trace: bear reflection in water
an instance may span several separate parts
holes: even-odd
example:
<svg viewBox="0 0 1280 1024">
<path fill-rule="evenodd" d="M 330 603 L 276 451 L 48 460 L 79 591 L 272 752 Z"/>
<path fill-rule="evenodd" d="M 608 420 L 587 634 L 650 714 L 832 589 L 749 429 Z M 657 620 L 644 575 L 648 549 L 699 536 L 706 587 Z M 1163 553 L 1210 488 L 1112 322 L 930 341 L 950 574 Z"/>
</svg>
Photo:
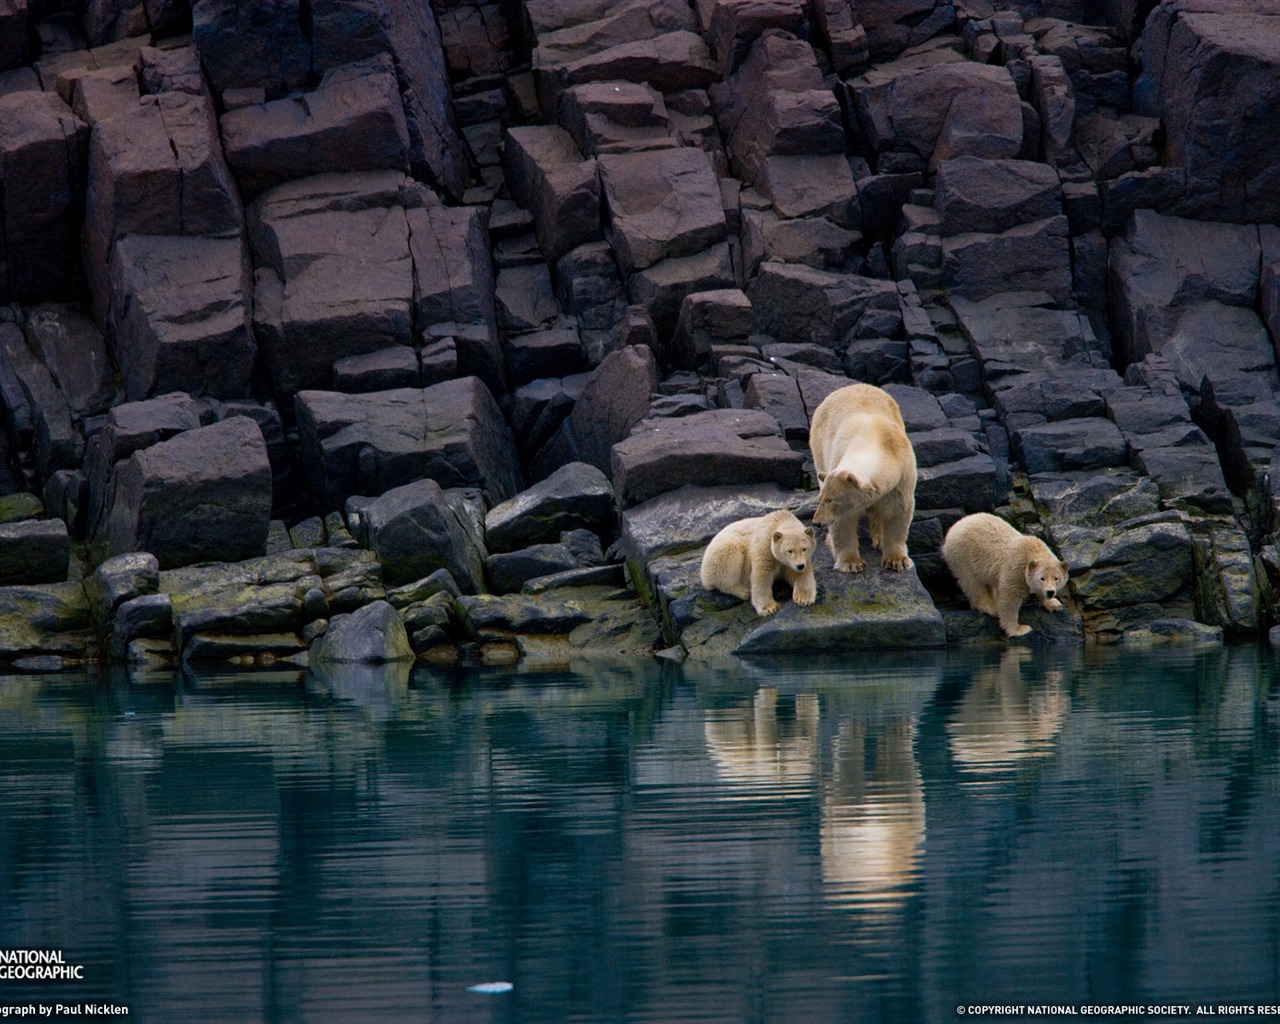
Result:
<svg viewBox="0 0 1280 1024">
<path fill-rule="evenodd" d="M 1061 730 L 1070 710 L 1070 699 L 1064 686 L 1062 671 L 1048 670 L 1033 680 L 1024 679 L 1023 668 L 1034 657 L 1029 649 L 1012 647 L 1003 652 L 999 664 L 978 671 L 947 724 L 948 743 L 953 759 L 963 771 L 984 774 L 1006 771 L 1028 761 L 1048 756 L 1053 750 L 1052 741 Z"/>
<path fill-rule="evenodd" d="M 915 716 L 905 711 L 880 708 L 854 715 L 846 708 L 830 726 L 835 735 L 823 743 L 821 699 L 815 694 L 798 694 L 791 703 L 770 686 L 757 689 L 751 705 L 708 710 L 704 730 L 718 778 L 732 786 L 729 796 L 768 798 L 788 795 L 806 799 L 821 793 L 820 854 L 827 897 L 835 901 L 891 911 L 906 899 L 915 875 L 925 829 L 923 786 L 913 753 Z"/>
</svg>

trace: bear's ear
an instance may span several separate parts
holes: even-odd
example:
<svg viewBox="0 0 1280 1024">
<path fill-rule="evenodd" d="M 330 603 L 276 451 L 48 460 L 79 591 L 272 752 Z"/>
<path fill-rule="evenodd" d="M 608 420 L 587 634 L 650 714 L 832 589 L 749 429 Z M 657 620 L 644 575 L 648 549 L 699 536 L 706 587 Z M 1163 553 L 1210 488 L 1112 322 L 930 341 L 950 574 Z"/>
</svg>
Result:
<svg viewBox="0 0 1280 1024">
<path fill-rule="evenodd" d="M 844 471 L 840 476 L 844 482 L 858 489 L 863 488 L 861 483 L 853 471 Z"/>
<path fill-rule="evenodd" d="M 805 530 L 805 535 L 811 539 L 815 538 L 815 530 L 811 527 L 807 527 Z"/>
<path fill-rule="evenodd" d="M 781 531 L 774 531 L 772 537 L 772 541 L 776 542 L 782 539 L 783 535 Z"/>
<path fill-rule="evenodd" d="M 1069 573 L 1069 567 L 1068 563 L 1064 560 L 1060 560 L 1058 564 L 1063 574 L 1065 575 Z"/>
<path fill-rule="evenodd" d="M 1027 562 L 1026 571 L 1028 575 L 1035 573 L 1038 569 L 1038 565 L 1036 559 L 1032 559 Z"/>
<path fill-rule="evenodd" d="M 817 476 L 818 482 L 820 487 L 824 484 L 828 474 L 822 471 L 818 471 Z"/>
</svg>

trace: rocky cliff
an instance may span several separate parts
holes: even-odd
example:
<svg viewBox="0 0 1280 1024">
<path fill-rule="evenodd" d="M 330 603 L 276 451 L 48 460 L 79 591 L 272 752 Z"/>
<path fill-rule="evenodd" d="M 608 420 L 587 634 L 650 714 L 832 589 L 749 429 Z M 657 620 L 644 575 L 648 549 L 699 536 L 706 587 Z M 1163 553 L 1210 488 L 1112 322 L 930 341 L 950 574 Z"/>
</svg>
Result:
<svg viewBox="0 0 1280 1024">
<path fill-rule="evenodd" d="M 496 660 L 572 650 L 780 653 L 998 638 L 994 623 L 965 609 L 937 554 L 945 529 L 965 512 L 996 511 L 1047 540 L 1072 565 L 1070 615 L 1028 617 L 1042 638 L 1253 635 L 1273 623 L 1280 425 L 1280 0 L 172 0 L 0 0 L 0 544 L 0 658 L 27 667 L 111 657 L 139 663 L 463 656 Z M 819 605 L 766 620 L 696 584 L 700 549 L 724 522 L 783 505 L 813 511 L 808 417 L 824 396 L 853 379 L 885 386 L 900 402 L 921 468 L 911 546 L 917 573 L 841 576 L 819 557 Z"/>
</svg>

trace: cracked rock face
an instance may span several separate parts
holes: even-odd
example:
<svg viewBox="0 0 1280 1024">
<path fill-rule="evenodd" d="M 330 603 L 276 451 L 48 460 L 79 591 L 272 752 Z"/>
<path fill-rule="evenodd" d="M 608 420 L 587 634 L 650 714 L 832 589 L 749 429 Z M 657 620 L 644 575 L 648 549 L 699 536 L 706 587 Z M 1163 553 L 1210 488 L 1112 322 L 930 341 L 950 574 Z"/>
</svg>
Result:
<svg viewBox="0 0 1280 1024">
<path fill-rule="evenodd" d="M 1026 618 L 1054 643 L 1165 633 L 1247 635 L 1272 624 L 1280 569 L 1274 451 L 1280 439 L 1280 156 L 1280 4 L 1275 0 L 987 0 L 959 5 L 939 0 L 625 0 L 431 0 L 100 0 L 55 14 L 36 4 L 0 4 L 0 519 L 0 603 L 41 609 L 39 623 L 0 640 L 0 659 L 89 650 L 89 615 L 109 657 L 278 660 L 349 647 L 350 615 L 372 607 L 382 645 L 354 656 L 513 657 L 534 630 L 558 652 L 596 646 L 633 652 L 679 643 L 693 657 L 990 639 L 956 591 L 936 549 L 960 515 L 990 510 L 1049 542 L 1071 563 L 1070 614 Z M 699 552 L 720 525 L 787 506 L 807 520 L 815 503 L 808 422 L 823 397 L 854 380 L 885 387 L 900 404 L 919 467 L 908 573 L 839 574 L 820 563 L 818 605 L 788 603 L 768 622 L 697 583 Z M 154 558 L 162 582 L 104 604 L 95 564 L 112 556 Z"/>
</svg>

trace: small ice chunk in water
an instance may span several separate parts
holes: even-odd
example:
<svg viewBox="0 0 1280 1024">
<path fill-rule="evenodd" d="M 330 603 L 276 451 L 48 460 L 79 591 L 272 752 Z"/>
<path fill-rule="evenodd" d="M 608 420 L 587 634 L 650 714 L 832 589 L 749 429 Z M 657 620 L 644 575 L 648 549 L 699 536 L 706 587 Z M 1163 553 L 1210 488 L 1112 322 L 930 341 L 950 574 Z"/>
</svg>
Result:
<svg viewBox="0 0 1280 1024">
<path fill-rule="evenodd" d="M 514 986 L 511 982 L 503 981 L 476 984 L 468 987 L 466 991 L 483 994 L 499 994 L 512 991 Z"/>
</svg>

